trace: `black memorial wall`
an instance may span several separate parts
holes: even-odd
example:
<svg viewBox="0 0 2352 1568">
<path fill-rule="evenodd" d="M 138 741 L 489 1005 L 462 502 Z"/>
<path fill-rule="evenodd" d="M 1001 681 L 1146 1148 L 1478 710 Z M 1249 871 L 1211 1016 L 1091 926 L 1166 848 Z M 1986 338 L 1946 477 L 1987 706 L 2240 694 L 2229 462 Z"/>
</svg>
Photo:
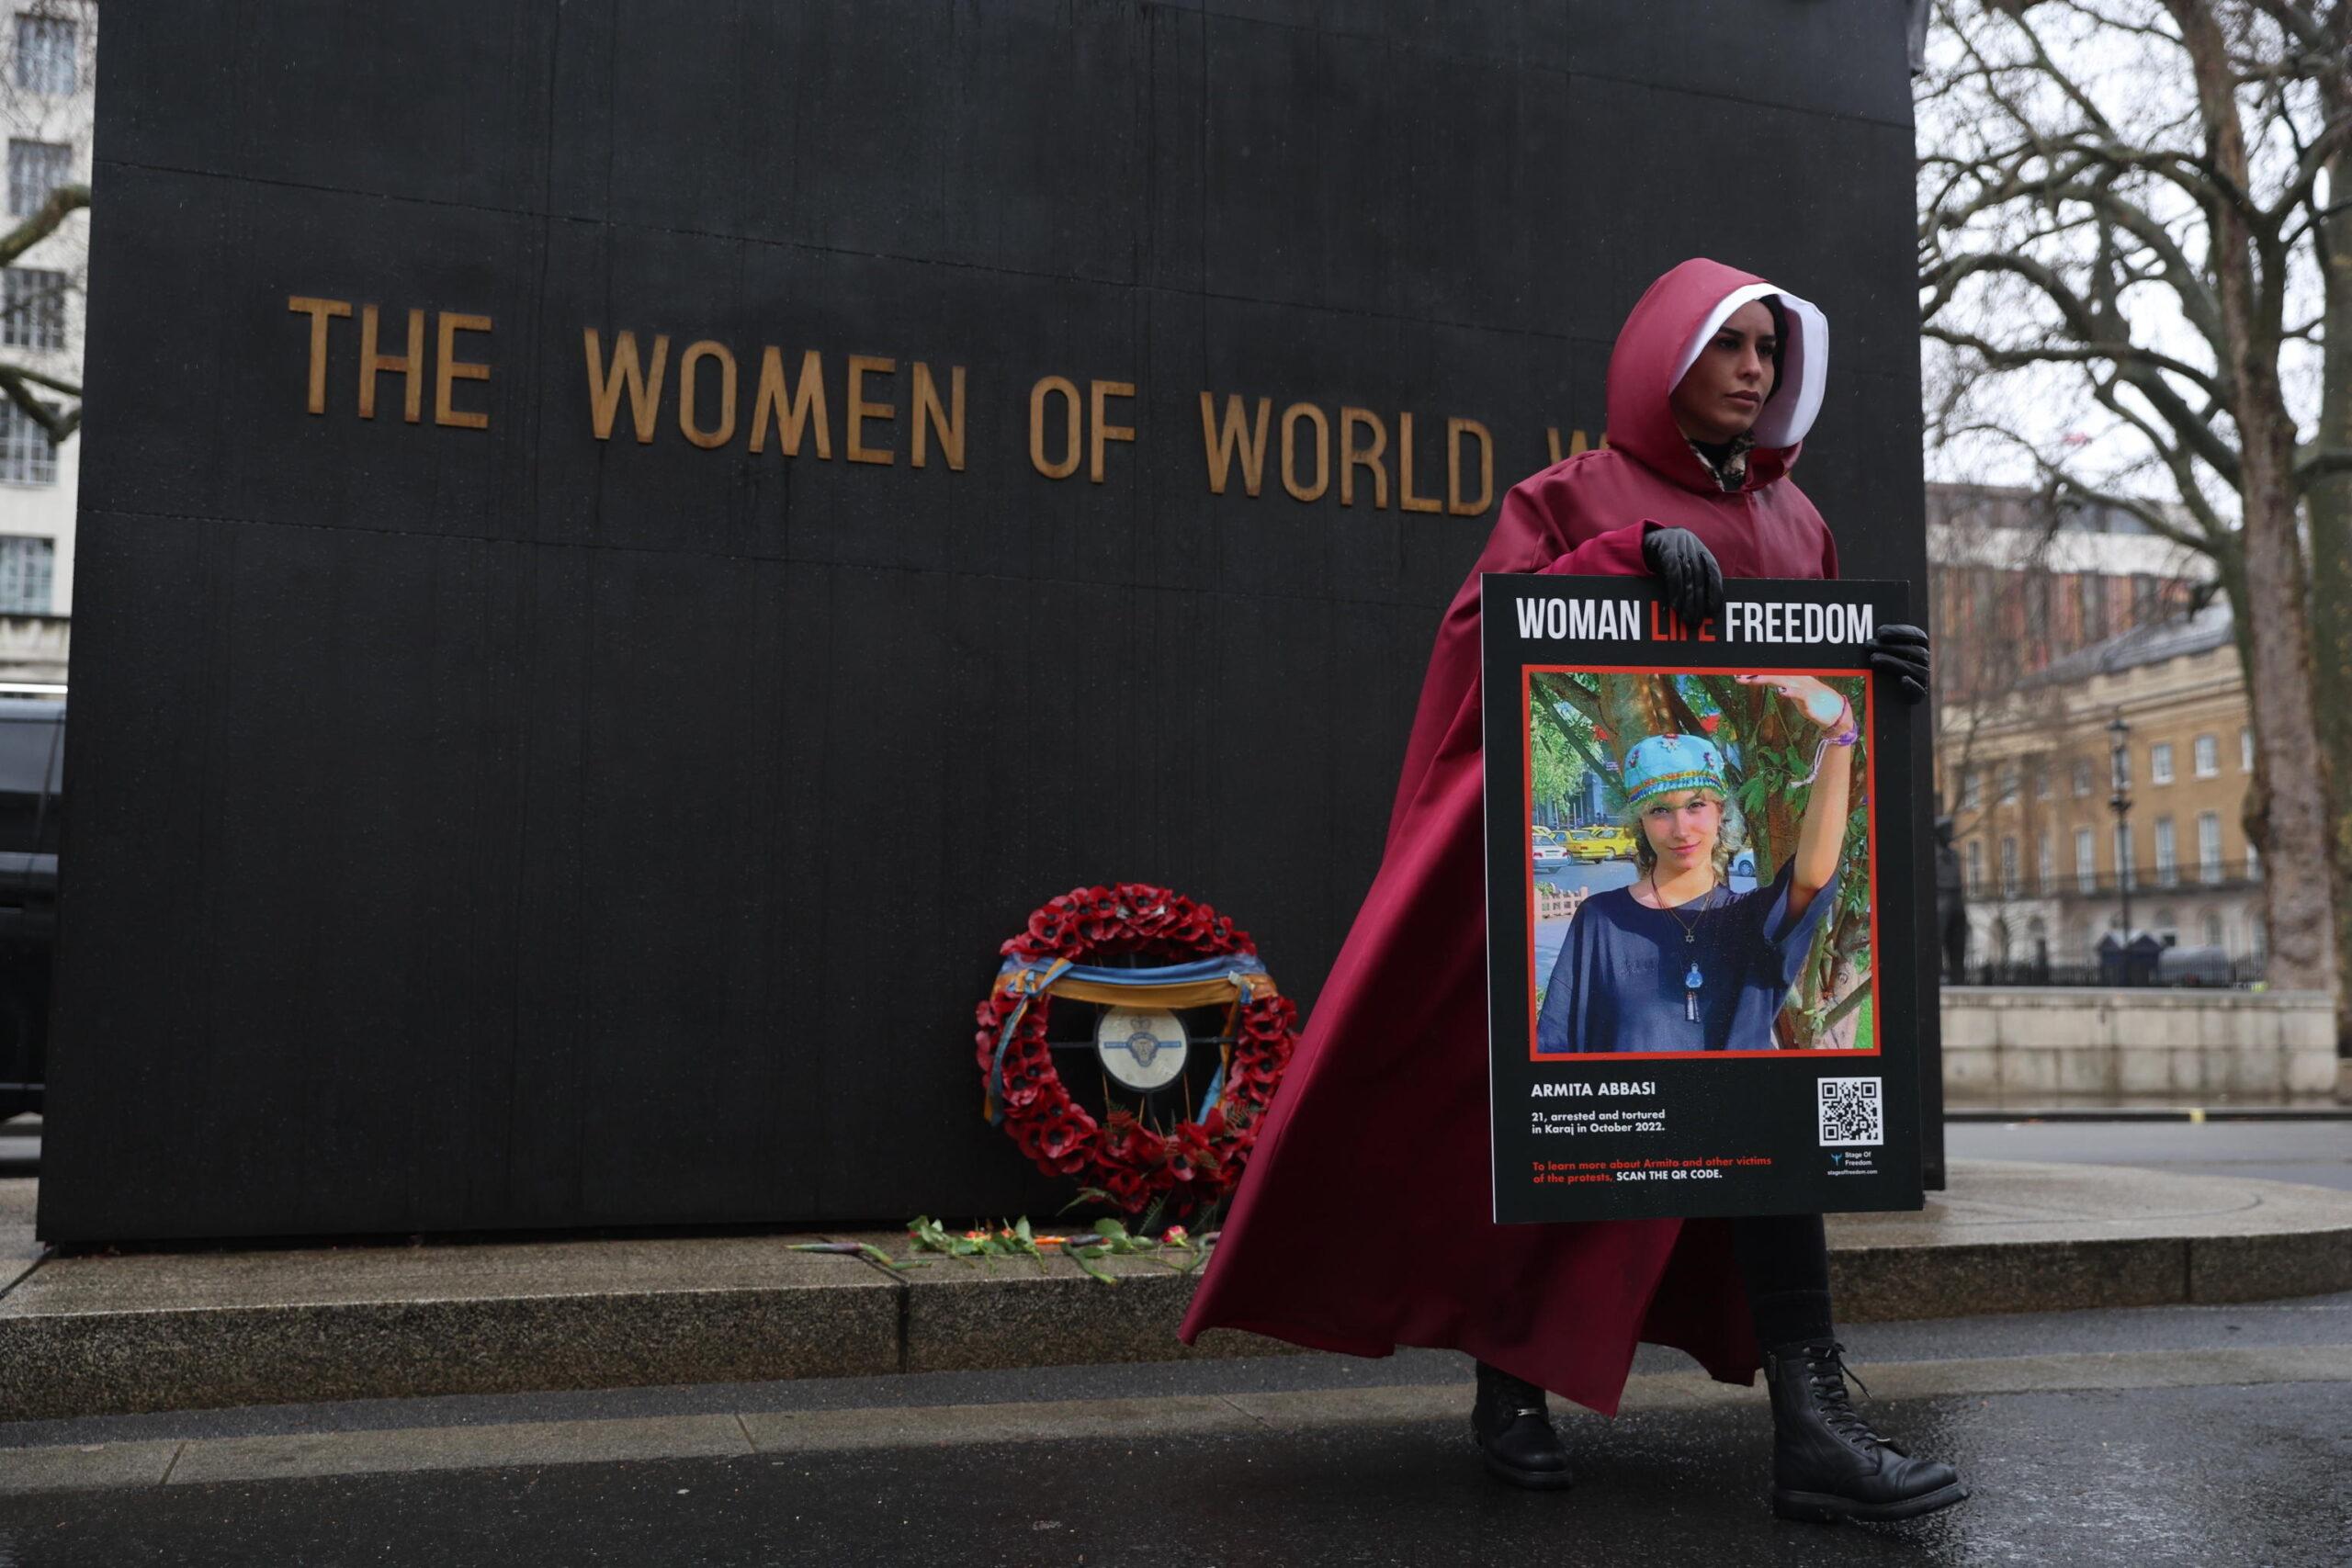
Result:
<svg viewBox="0 0 2352 1568">
<path fill-rule="evenodd" d="M 1857 576 L 1922 577 L 1905 8 L 1887 0 L 415 0 L 395 6 L 187 0 L 109 13 L 100 88 L 61 998 L 40 1225 L 56 1241 L 868 1218 L 1048 1210 L 1059 1197 L 981 1117 L 970 1012 L 1023 912 L 1075 884 L 1152 879 L 1213 902 L 1255 933 L 1274 975 L 1309 1002 L 1372 876 L 1433 618 L 1477 553 L 1505 489 L 1599 428 L 1608 344 L 1646 280 L 1694 253 L 1758 269 L 1821 302 L 1837 331 L 1833 389 L 1803 471 Z M 1202 394 L 1240 421 L 1218 485 Z"/>
</svg>

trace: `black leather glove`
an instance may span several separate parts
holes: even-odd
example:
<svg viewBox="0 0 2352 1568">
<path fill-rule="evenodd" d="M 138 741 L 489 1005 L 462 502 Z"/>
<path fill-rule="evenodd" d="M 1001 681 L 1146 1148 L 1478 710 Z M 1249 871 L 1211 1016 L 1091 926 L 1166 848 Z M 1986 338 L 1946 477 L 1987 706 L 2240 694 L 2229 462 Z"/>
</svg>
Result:
<svg viewBox="0 0 2352 1568">
<path fill-rule="evenodd" d="M 1650 573 L 1659 581 L 1660 596 L 1678 619 L 1691 629 L 1720 617 L 1724 602 L 1722 573 L 1714 556 L 1691 531 L 1676 527 L 1662 527 L 1645 532 L 1642 541 L 1643 558 Z"/>
<path fill-rule="evenodd" d="M 1918 626 L 1897 623 L 1878 627 L 1869 646 L 1869 662 L 1873 671 L 1897 681 L 1904 697 L 1915 704 L 1928 696 L 1930 664 L 1928 634 Z"/>
</svg>

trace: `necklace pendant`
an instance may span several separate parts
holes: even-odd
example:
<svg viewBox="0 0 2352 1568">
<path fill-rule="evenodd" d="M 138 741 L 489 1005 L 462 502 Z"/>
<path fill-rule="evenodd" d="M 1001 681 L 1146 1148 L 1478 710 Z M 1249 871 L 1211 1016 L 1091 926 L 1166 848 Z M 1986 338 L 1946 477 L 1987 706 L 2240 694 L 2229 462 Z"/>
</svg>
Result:
<svg viewBox="0 0 2352 1568">
<path fill-rule="evenodd" d="M 1686 990 L 1686 1021 L 1699 1021 L 1699 1017 L 1696 1005 L 1697 994 L 1695 990 Z"/>
<path fill-rule="evenodd" d="M 1703 986 L 1703 975 L 1694 960 L 1689 967 L 1685 978 L 1686 988 L 1694 993 Z"/>
</svg>

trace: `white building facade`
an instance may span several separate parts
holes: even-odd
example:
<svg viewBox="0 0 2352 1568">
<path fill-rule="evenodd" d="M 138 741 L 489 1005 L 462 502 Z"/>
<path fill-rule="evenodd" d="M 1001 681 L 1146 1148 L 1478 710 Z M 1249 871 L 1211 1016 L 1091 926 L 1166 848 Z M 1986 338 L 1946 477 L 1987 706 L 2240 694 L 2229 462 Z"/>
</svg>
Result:
<svg viewBox="0 0 2352 1568">
<path fill-rule="evenodd" d="M 74 541 L 80 442 L 77 434 L 60 444 L 6 397 L 0 397 L 0 689 L 63 685 L 66 677 L 74 576 Z M 97 9 L 92 0 L 20 0 L 0 23 L 0 121 L 5 121 L 7 218 L 0 231 L 11 231 L 41 208 L 56 186 L 90 181 Z M 89 216 L 85 210 L 70 213 L 57 229 L 0 270 L 0 364 L 77 387 L 81 382 Z M 67 408 L 79 400 L 33 385 L 33 394 Z"/>
</svg>

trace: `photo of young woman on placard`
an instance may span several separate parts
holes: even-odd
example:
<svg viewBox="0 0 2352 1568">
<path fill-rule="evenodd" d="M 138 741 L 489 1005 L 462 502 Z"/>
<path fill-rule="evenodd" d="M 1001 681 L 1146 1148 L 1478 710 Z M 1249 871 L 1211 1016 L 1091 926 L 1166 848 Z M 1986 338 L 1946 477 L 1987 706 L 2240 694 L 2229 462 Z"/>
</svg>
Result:
<svg viewBox="0 0 2352 1568">
<path fill-rule="evenodd" d="M 1544 671 L 1529 672 L 1529 796 L 1536 989 L 1532 1029 L 1534 1055 L 1871 1050 L 1869 830 L 1857 762 L 1864 761 L 1861 678 L 1786 671 L 1736 673 Z"/>
</svg>

